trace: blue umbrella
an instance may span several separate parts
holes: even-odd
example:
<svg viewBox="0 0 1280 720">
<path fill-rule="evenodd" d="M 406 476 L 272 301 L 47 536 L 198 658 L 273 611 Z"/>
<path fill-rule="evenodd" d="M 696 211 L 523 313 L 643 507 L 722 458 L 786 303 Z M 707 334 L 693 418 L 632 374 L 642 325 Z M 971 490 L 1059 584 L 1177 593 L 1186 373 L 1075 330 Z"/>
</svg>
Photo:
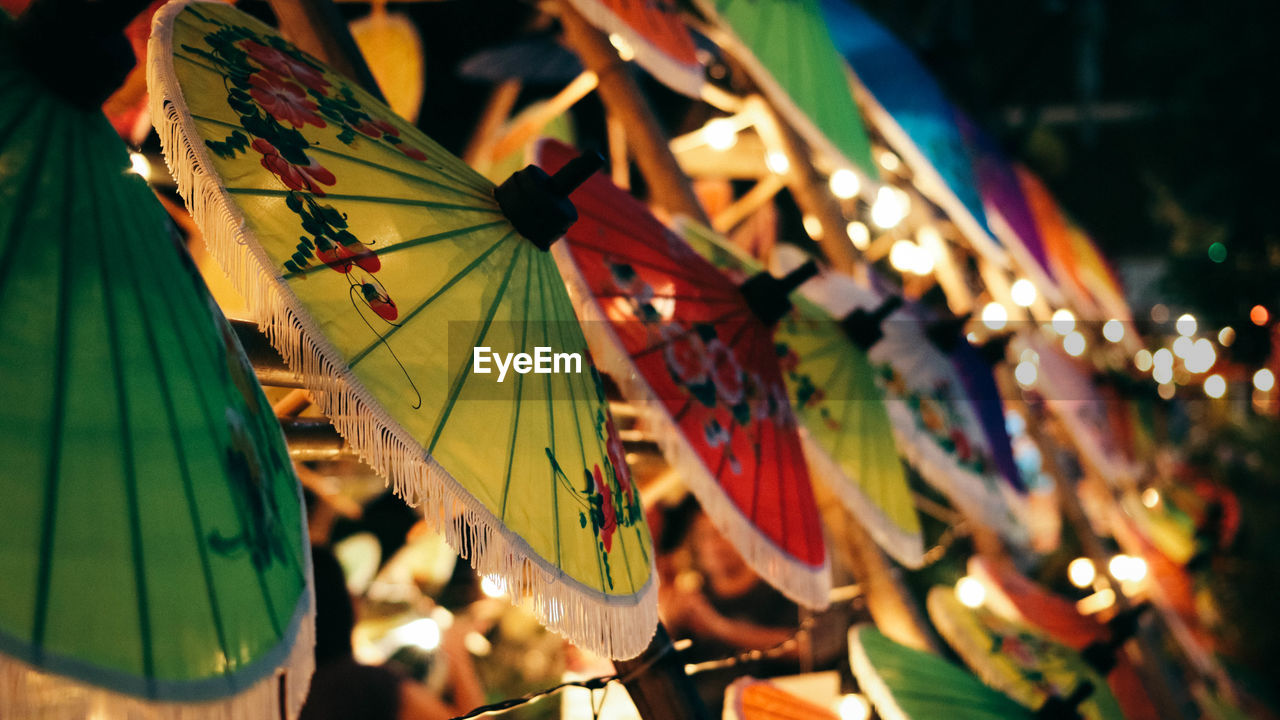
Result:
<svg viewBox="0 0 1280 720">
<path fill-rule="evenodd" d="M 911 168 L 923 193 L 942 208 L 985 256 L 1003 259 L 1003 249 L 990 232 L 966 146 L 954 119 L 957 110 L 948 100 L 930 73 L 901 41 L 866 13 L 846 0 L 822 0 L 822 6 L 834 44 L 851 66 L 857 79 L 870 95 L 869 118 Z"/>
</svg>

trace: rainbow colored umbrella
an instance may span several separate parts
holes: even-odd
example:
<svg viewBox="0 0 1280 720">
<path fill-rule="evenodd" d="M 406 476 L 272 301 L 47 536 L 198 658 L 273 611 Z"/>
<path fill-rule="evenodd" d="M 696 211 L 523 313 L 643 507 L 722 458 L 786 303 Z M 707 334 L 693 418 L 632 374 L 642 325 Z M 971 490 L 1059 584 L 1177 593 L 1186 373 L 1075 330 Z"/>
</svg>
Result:
<svg viewBox="0 0 1280 720">
<path fill-rule="evenodd" d="M 305 699 L 313 663 L 313 614 L 305 516 L 298 484 L 278 425 L 237 341 L 171 231 L 168 219 L 143 179 L 129 173 L 128 153 L 78 78 L 36 79 L 20 63 L 16 28 L 0 14 L 0 257 L 0 328 L 6 340 L 0 347 L 0 515 L 0 718 L 293 718 Z M 65 53 L 65 46 L 33 31 L 37 43 Z"/>
<path fill-rule="evenodd" d="M 159 14 L 151 42 L 150 82 L 159 132 L 178 185 L 204 236 L 274 344 L 342 435 L 410 503 L 423 505 L 427 521 L 483 574 L 500 577 L 513 597 L 529 597 L 540 620 L 584 647 L 614 657 L 629 657 L 643 650 L 657 625 L 651 539 L 602 390 L 564 286 L 543 247 L 574 217 L 567 200 L 537 183 L 536 168 L 498 188 L 364 93 L 256 21 L 221 3 L 170 4 Z M 530 177 L 546 197 L 528 201 Z"/>
<path fill-rule="evenodd" d="M 633 58 L 644 69 L 668 87 L 696 99 L 700 98 L 705 76 L 704 68 L 697 58 L 694 40 L 676 5 L 668 0 L 569 0 L 570 4 L 590 23 L 609 35 L 624 60 Z"/>
<path fill-rule="evenodd" d="M 832 38 L 818 0 L 696 0 L 695 5 L 715 23 L 709 37 L 725 48 L 742 64 L 771 104 L 798 133 L 831 165 L 860 170 L 866 179 L 876 180 L 878 172 L 870 154 L 870 145 L 848 81 L 847 71 Z"/>
<path fill-rule="evenodd" d="M 953 588 L 938 586 L 930 590 L 926 604 L 930 618 L 938 631 L 961 658 L 982 680 L 1030 709 L 1040 708 L 1050 697 L 1066 697 L 1086 682 L 1092 686 L 1093 692 L 1080 703 L 1078 710 L 1084 720 L 1124 720 L 1122 710 L 1103 678 L 1072 649 L 1056 643 L 1028 628 L 1008 621 L 982 608 L 970 608 L 961 604 Z"/>
<path fill-rule="evenodd" d="M 789 399 L 802 426 L 801 437 L 812 474 L 826 482 L 882 548 L 904 565 L 918 568 L 923 562 L 923 540 L 914 502 L 893 438 L 892 428 L 876 378 L 877 373 L 864 351 L 854 343 L 828 313 L 802 297 L 794 297 L 792 311 L 779 322 L 775 335 L 776 352 L 782 359 Z M 765 269 L 762 265 L 705 227 L 685 221 L 678 224 L 678 232 L 697 252 L 739 284 Z"/>
<path fill-rule="evenodd" d="M 787 311 L 785 293 L 770 289 L 752 297 L 750 288 L 768 284 L 772 277 L 762 273 L 740 288 L 665 227 L 638 201 L 597 173 L 571 195 L 581 218 L 552 249 L 582 315 L 593 351 L 627 398 L 639 405 L 670 463 L 677 469 L 715 525 L 762 577 L 800 604 L 819 608 L 827 606 L 831 578 L 820 522 L 776 347 L 774 326 Z M 545 168 L 559 168 L 573 156 L 572 148 L 552 140 L 538 145 L 537 162 Z"/>
<path fill-rule="evenodd" d="M 983 205 L 965 144 L 955 121 L 956 110 L 930 73 L 901 41 L 864 11 L 848 0 L 822 0 L 821 5 L 835 46 L 852 68 L 857 80 L 869 93 L 864 103 L 869 119 L 911 169 L 916 187 L 928 198 L 939 205 L 983 255 L 1001 261 L 1005 254 L 999 242 L 988 229 Z"/>
<path fill-rule="evenodd" d="M 931 720 L 935 718 L 948 718 L 954 720 L 1032 720 L 1036 714 L 1004 695 L 990 688 L 963 669 L 935 655 L 898 644 L 870 625 L 864 624 L 849 629 L 850 666 L 861 690 L 870 698 L 879 716 L 885 720 Z"/>
<path fill-rule="evenodd" d="M 836 317 L 868 333 L 863 341 L 869 348 L 868 357 L 877 369 L 897 446 L 905 460 L 964 513 L 997 530 L 1016 545 L 1026 544 L 1025 500 L 1009 477 L 1001 474 L 975 404 L 951 358 L 935 347 L 926 334 L 927 321 L 918 309 L 883 291 L 862 285 L 851 278 L 835 272 L 824 272 L 800 288 L 804 296 Z M 778 270 L 796 266 L 803 255 L 782 245 L 774 255 Z"/>
</svg>

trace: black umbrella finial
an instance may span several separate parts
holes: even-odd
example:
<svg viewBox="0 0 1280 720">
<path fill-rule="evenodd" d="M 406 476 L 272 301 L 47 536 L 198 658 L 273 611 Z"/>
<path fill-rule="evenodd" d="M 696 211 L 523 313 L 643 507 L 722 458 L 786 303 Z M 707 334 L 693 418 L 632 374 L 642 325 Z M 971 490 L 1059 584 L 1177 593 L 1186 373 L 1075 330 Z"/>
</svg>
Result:
<svg viewBox="0 0 1280 720">
<path fill-rule="evenodd" d="M 604 165 L 604 158 L 598 152 L 588 151 L 571 160 L 552 177 L 536 165 L 530 165 L 512 175 L 495 189 L 495 197 L 502 211 L 518 232 L 544 252 L 579 218 L 576 209 L 567 196 Z"/>
<path fill-rule="evenodd" d="M 928 324 L 925 329 L 926 336 L 933 345 L 945 354 L 950 354 L 957 346 L 962 336 L 963 329 L 971 317 L 970 312 L 962 315 L 935 321 Z"/>
<path fill-rule="evenodd" d="M 883 323 L 885 319 L 903 305 L 904 301 L 902 297 L 895 295 L 890 295 L 878 306 L 871 311 L 861 308 L 856 309 L 839 321 L 840 326 L 850 340 L 865 352 L 883 338 Z"/>
<path fill-rule="evenodd" d="M 1149 603 L 1141 603 L 1118 613 L 1107 624 L 1110 634 L 1109 639 L 1093 642 L 1081 651 L 1081 656 L 1087 664 L 1102 674 L 1109 674 L 1117 663 L 1117 656 L 1121 647 L 1138 632 L 1141 615 L 1150 608 Z"/>
<path fill-rule="evenodd" d="M 815 261 L 810 260 L 781 278 L 776 278 L 767 272 L 761 272 L 755 275 L 742 284 L 740 289 L 753 313 L 767 326 L 773 326 L 792 309 L 792 305 L 787 295 L 819 272 Z"/>
</svg>

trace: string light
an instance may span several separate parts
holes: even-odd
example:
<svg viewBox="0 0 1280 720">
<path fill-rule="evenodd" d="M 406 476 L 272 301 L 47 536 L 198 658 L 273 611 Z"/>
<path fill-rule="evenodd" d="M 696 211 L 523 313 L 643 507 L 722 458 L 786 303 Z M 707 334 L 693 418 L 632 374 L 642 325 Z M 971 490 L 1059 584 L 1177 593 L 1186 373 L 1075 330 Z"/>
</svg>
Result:
<svg viewBox="0 0 1280 720">
<path fill-rule="evenodd" d="M 491 598 L 501 598 L 505 596 L 505 584 L 502 579 L 497 576 L 491 575 L 487 575 L 481 578 L 480 587 L 483 594 Z"/>
<path fill-rule="evenodd" d="M 1157 367 L 1167 367 L 1172 369 L 1174 357 L 1171 351 L 1167 348 L 1159 348 L 1152 356 L 1153 365 Z"/>
<path fill-rule="evenodd" d="M 1181 335 L 1187 337 L 1194 335 L 1197 329 L 1198 325 L 1196 318 L 1190 314 L 1183 314 L 1175 321 L 1175 329 Z"/>
<path fill-rule="evenodd" d="M 150 181 L 152 172 L 151 165 L 147 157 L 143 154 L 139 152 L 130 152 L 129 155 L 131 167 L 130 171 L 140 176 L 146 181 Z"/>
<path fill-rule="evenodd" d="M 703 136 L 708 146 L 717 151 L 725 151 L 733 147 L 737 141 L 737 127 L 734 121 L 724 118 L 717 118 L 711 120 L 703 126 L 702 131 Z"/>
<path fill-rule="evenodd" d="M 891 172 L 895 172 L 900 168 L 901 162 L 897 155 L 890 151 L 886 150 L 880 153 L 878 159 L 879 163 L 884 170 Z"/>
<path fill-rule="evenodd" d="M 1236 333 L 1233 327 L 1229 326 L 1225 326 L 1218 332 L 1218 343 L 1224 347 L 1230 347 L 1234 342 L 1236 337 Z"/>
<path fill-rule="evenodd" d="M 779 175 L 784 175 L 789 171 L 790 167 L 789 159 L 785 153 L 777 151 L 769 152 L 766 156 L 766 164 L 770 171 Z"/>
<path fill-rule="evenodd" d="M 957 598 L 962 605 L 971 608 L 978 608 L 985 602 L 986 590 L 981 581 L 966 575 L 957 581 L 955 588 Z"/>
<path fill-rule="evenodd" d="M 1211 341 L 1205 338 L 1200 338 L 1194 342 L 1188 356 L 1184 359 L 1187 370 L 1193 373 L 1201 373 L 1206 372 L 1212 368 L 1216 361 L 1216 352 Z"/>
<path fill-rule="evenodd" d="M 1269 320 L 1269 312 L 1263 305 L 1255 305 L 1250 311 L 1250 319 L 1256 326 L 1265 326 Z"/>
<path fill-rule="evenodd" d="M 1190 354 L 1193 347 L 1193 342 L 1191 338 L 1186 336 L 1180 336 L 1172 343 L 1172 352 L 1174 356 L 1185 360 Z"/>
<path fill-rule="evenodd" d="M 851 170 L 842 168 L 835 171 L 829 178 L 829 186 L 831 191 L 837 198 L 844 199 L 849 199 L 856 196 L 860 188 L 860 182 L 856 174 Z"/>
<path fill-rule="evenodd" d="M 864 223 L 855 220 L 848 223 L 846 227 L 846 232 L 854 247 L 860 251 L 864 251 L 870 246 L 870 231 Z"/>
<path fill-rule="evenodd" d="M 1143 491 L 1141 498 L 1142 504 L 1149 509 L 1153 509 L 1159 504 L 1160 498 L 1160 494 L 1158 490 L 1154 488 L 1148 488 Z"/>
<path fill-rule="evenodd" d="M 1111 558 L 1108 564 L 1108 570 L 1113 577 L 1120 581 L 1139 582 L 1145 578 L 1148 570 L 1146 561 L 1141 558 L 1123 554 L 1119 554 Z"/>
<path fill-rule="evenodd" d="M 1153 361 L 1151 352 L 1145 349 L 1141 349 L 1135 354 L 1134 361 L 1135 367 L 1141 372 L 1147 372 L 1151 370 L 1153 365 Z"/>
<path fill-rule="evenodd" d="M 1253 376 L 1252 381 L 1254 386 L 1258 391 L 1265 392 L 1271 391 L 1275 386 L 1275 377 L 1271 370 L 1264 368 L 1257 371 Z"/>
<path fill-rule="evenodd" d="M 1076 322 L 1076 318 L 1070 310 L 1063 308 L 1054 312 L 1051 319 L 1051 325 L 1054 331 L 1060 335 L 1064 336 L 1070 333 L 1074 330 Z"/>
<path fill-rule="evenodd" d="M 805 215 L 802 219 L 802 223 L 805 231 L 811 239 L 818 240 L 823 236 L 823 229 L 821 221 L 815 215 Z"/>
<path fill-rule="evenodd" d="M 1157 383 L 1164 384 L 1172 383 L 1173 377 L 1173 369 L 1171 365 L 1156 364 L 1152 371 L 1152 377 Z"/>
<path fill-rule="evenodd" d="M 1025 308 L 1030 307 L 1035 301 L 1037 297 L 1037 291 L 1033 283 L 1024 278 L 1020 278 L 1013 283 L 1010 289 L 1011 298 L 1016 305 Z"/>
<path fill-rule="evenodd" d="M 984 325 L 991 330 L 995 331 L 1003 329 L 1007 323 L 1008 319 L 1008 311 L 1004 306 L 997 302 L 992 302 L 984 306 L 981 313 L 981 319 Z"/>
<path fill-rule="evenodd" d="M 838 706 L 838 713 L 840 720 L 868 720 L 871 716 L 872 709 L 870 703 L 863 695 L 857 694 L 847 694 L 841 697 Z"/>
<path fill-rule="evenodd" d="M 1024 387 L 1029 387 L 1034 385 L 1038 377 L 1038 370 L 1035 364 L 1027 361 L 1022 361 L 1017 364 L 1014 371 L 1015 379 Z"/>
<path fill-rule="evenodd" d="M 1078 331 L 1072 331 L 1063 338 L 1063 346 L 1065 351 L 1070 355 L 1074 357 L 1079 357 L 1084 353 L 1087 344 L 1084 336 Z"/>
<path fill-rule="evenodd" d="M 610 43 L 618 53 L 621 60 L 628 62 L 635 58 L 635 51 L 633 47 L 627 39 L 616 33 L 611 33 L 608 38 Z"/>
<path fill-rule="evenodd" d="M 1125 332 L 1124 324 L 1120 320 L 1112 318 L 1103 324 L 1102 331 L 1103 337 L 1111 343 L 1118 343 L 1124 338 Z"/>
<path fill-rule="evenodd" d="M 1067 569 L 1068 578 L 1072 584 L 1078 588 L 1086 588 L 1092 585 L 1096 577 L 1096 568 L 1093 562 L 1089 558 L 1083 557 L 1078 557 L 1070 562 Z"/>
<path fill-rule="evenodd" d="M 1151 308 L 1150 315 L 1153 322 L 1160 323 L 1164 323 L 1168 321 L 1169 317 L 1169 309 L 1163 304 L 1156 304 Z"/>
<path fill-rule="evenodd" d="M 881 187 L 871 208 L 871 218 L 874 224 L 881 229 L 891 229 L 900 223 L 906 216 L 909 209 L 909 200 L 906 194 L 902 191 L 889 186 Z"/>
<path fill-rule="evenodd" d="M 1176 387 L 1171 383 L 1165 383 L 1159 385 L 1157 389 L 1157 393 L 1160 398 L 1164 400 L 1172 400 L 1176 393 Z"/>
<path fill-rule="evenodd" d="M 1227 384 L 1225 378 L 1221 375 L 1216 373 L 1205 379 L 1203 387 L 1204 391 L 1210 398 L 1219 399 L 1225 395 L 1227 390 Z"/>
</svg>

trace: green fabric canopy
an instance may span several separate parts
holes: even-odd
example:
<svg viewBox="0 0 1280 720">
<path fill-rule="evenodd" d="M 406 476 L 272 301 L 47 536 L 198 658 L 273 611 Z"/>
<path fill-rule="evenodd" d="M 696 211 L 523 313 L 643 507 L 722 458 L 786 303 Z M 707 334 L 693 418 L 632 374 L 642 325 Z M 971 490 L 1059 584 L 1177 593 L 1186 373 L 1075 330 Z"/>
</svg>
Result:
<svg viewBox="0 0 1280 720">
<path fill-rule="evenodd" d="M 82 111 L 27 74 L 10 52 L 9 27 L 0 25 L 0 337 L 0 603 L 0 717 L 85 718 L 292 717 L 305 697 L 312 665 L 312 613 L 304 513 L 297 481 L 278 425 L 234 336 L 171 231 L 166 216 L 142 179 L 132 173 L 124 146 L 99 111 Z"/>
</svg>

